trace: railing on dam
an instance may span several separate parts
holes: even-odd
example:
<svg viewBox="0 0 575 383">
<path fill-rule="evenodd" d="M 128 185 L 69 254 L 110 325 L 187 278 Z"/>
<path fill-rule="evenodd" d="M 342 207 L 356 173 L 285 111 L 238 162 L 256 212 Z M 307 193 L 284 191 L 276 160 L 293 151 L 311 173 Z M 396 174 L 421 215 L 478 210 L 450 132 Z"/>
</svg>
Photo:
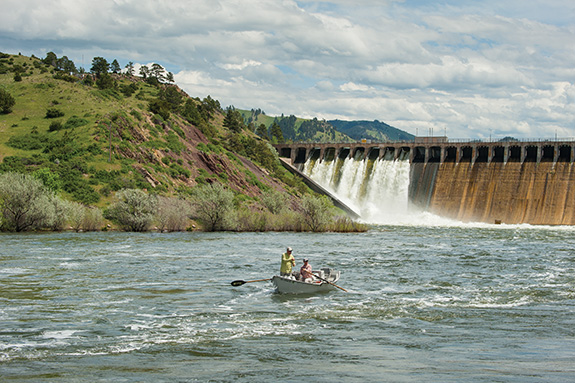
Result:
<svg viewBox="0 0 575 383">
<path fill-rule="evenodd" d="M 327 160 L 353 158 L 358 160 L 368 158 L 372 159 L 403 160 L 408 160 L 412 163 L 445 162 L 468 162 L 472 163 L 483 162 L 487 163 L 496 162 L 504 163 L 511 162 L 566 162 L 573 163 L 575 159 L 575 141 L 569 140 L 557 140 L 553 141 L 545 140 L 495 142 L 473 141 L 455 141 L 444 139 L 427 140 L 423 139 L 412 141 L 375 143 L 369 142 L 345 143 L 302 143 L 280 144 L 274 145 L 280 156 L 285 158 L 289 158 L 293 164 L 303 163 L 311 159 Z"/>
</svg>

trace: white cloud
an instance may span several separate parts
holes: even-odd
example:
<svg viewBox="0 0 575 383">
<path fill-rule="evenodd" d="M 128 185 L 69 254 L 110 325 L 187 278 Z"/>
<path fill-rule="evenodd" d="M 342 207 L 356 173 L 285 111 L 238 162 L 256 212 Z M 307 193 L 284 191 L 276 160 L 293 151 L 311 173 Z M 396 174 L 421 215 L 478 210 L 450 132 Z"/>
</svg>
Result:
<svg viewBox="0 0 575 383">
<path fill-rule="evenodd" d="M 348 82 L 340 86 L 340 90 L 344 91 L 345 92 L 364 91 L 368 91 L 374 89 L 364 84 L 357 84 L 352 82 Z"/>
<path fill-rule="evenodd" d="M 569 1 L 558 0 L 510 1 L 486 0 L 448 0 L 441 2 L 310 0 L 165 0 L 103 0 L 96 2 L 85 0 L 4 0 L 0 20 L 0 45 L 5 52 L 42 55 L 52 50 L 89 69 L 92 57 L 99 56 L 119 60 L 122 67 L 129 61 L 140 63 L 158 62 L 174 74 L 178 84 L 192 96 L 204 97 L 209 94 L 224 105 L 234 105 L 240 108 L 261 108 L 269 114 L 293 114 L 304 117 L 355 119 L 377 119 L 413 133 L 431 132 L 464 138 L 510 135 L 528 137 L 575 136 L 575 89 L 575 6 Z"/>
</svg>

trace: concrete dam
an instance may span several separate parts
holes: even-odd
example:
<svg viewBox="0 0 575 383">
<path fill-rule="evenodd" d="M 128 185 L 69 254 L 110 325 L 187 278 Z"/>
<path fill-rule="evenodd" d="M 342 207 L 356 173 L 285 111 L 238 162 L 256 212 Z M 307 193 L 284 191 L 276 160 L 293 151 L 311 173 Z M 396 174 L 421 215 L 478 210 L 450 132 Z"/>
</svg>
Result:
<svg viewBox="0 0 575 383">
<path fill-rule="evenodd" d="M 408 222 L 416 211 L 465 222 L 548 225 L 575 225 L 575 141 L 487 142 L 449 142 L 446 137 L 418 137 L 415 141 L 405 142 L 370 143 L 366 142 L 329 144 L 300 143 L 275 145 L 279 155 L 308 177 L 312 179 L 360 214 L 368 222 Z"/>
</svg>

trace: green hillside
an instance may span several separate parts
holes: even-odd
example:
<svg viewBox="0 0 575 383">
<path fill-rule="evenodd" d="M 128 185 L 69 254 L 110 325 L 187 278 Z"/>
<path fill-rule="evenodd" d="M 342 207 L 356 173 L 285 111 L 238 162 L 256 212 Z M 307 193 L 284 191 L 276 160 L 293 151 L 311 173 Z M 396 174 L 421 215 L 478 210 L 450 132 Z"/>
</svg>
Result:
<svg viewBox="0 0 575 383">
<path fill-rule="evenodd" d="M 110 202 L 114 192 L 124 188 L 140 188 L 168 195 L 174 195 L 195 186 L 217 181 L 232 188 L 239 197 L 253 199 L 270 190 L 287 191 L 294 195 L 301 193 L 302 186 L 279 166 L 275 152 L 265 141 L 259 139 L 242 124 L 232 130 L 225 126 L 225 112 L 217 101 L 208 96 L 204 99 L 192 98 L 166 80 L 165 73 L 155 76 L 151 73 L 146 78 L 110 72 L 102 73 L 75 73 L 71 76 L 53 63 L 47 63 L 45 59 L 0 53 L 0 92 L 15 101 L 10 113 L 0 113 L 0 173 L 11 171 L 30 173 L 41 170 L 50 172 L 58 177 L 62 184 L 62 193 L 75 201 L 103 206 Z"/>
<path fill-rule="evenodd" d="M 123 74 L 116 60 L 110 64 L 103 58 L 95 56 L 89 73 L 77 69 L 72 61 L 51 52 L 44 59 L 0 53 L 0 230 L 16 231 L 33 230 L 97 230 L 118 229 L 132 231 L 158 230 L 163 231 L 204 230 L 268 231 L 366 231 L 366 226 L 352 221 L 334 208 L 329 199 L 317 196 L 299 179 L 284 169 L 270 141 L 284 141 L 279 125 L 285 122 L 273 120 L 270 132 L 258 132 L 253 124 L 246 124 L 241 113 L 233 108 L 223 109 L 218 101 L 208 96 L 202 99 L 190 97 L 173 83 L 173 76 L 157 64 L 142 67 L 137 77 L 130 62 Z M 333 128 L 323 121 L 302 121 L 300 127 L 309 124 L 316 138 L 338 138 Z"/>
</svg>

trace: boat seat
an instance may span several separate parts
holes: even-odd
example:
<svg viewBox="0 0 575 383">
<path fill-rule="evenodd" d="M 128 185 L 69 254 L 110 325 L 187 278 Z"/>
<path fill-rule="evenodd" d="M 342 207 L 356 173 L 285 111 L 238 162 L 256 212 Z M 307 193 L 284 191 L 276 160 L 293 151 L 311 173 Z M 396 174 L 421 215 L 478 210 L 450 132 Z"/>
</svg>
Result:
<svg viewBox="0 0 575 383">
<path fill-rule="evenodd" d="M 332 275 L 333 271 L 333 269 L 329 268 L 322 268 L 321 271 L 323 274 L 324 276 L 325 274 L 324 278 L 329 276 Z"/>
<path fill-rule="evenodd" d="M 319 269 L 321 270 L 314 270 L 312 273 L 320 277 L 320 278 L 324 278 L 325 280 L 325 276 L 324 269 Z"/>
</svg>

